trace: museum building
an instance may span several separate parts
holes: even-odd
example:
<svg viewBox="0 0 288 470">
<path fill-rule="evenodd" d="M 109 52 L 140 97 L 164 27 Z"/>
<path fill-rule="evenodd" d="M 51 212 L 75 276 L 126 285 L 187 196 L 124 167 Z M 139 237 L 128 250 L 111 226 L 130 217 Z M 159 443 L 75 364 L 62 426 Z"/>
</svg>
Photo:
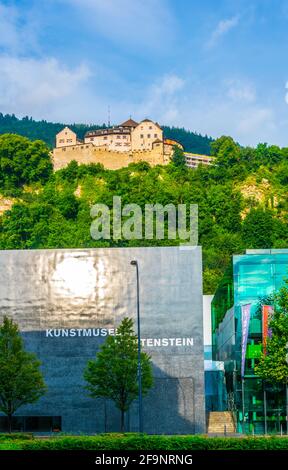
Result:
<svg viewBox="0 0 288 470">
<path fill-rule="evenodd" d="M 149 247 L 145 248 L 114 248 L 43 250 L 14 250 L 0 251 L 0 314 L 8 316 L 18 323 L 27 350 L 36 353 L 42 364 L 41 368 L 48 388 L 47 392 L 36 404 L 24 406 L 17 411 L 13 425 L 14 430 L 40 432 L 59 431 L 73 433 L 93 433 L 118 431 L 120 427 L 120 414 L 111 401 L 102 399 L 93 399 L 88 396 L 83 377 L 83 372 L 88 360 L 93 359 L 108 335 L 113 335 L 124 317 L 136 318 L 137 295 L 135 266 L 130 263 L 135 259 L 139 265 L 141 336 L 142 349 L 151 355 L 153 366 L 154 385 L 143 401 L 143 416 L 144 432 L 155 434 L 178 434 L 203 433 L 205 429 L 205 409 L 202 298 L 202 256 L 200 247 L 189 247 L 185 250 L 178 247 Z M 134 401 L 126 417 L 126 430 L 138 431 L 138 400 Z M 0 429 L 5 430 L 5 417 L 2 413 L 0 417 Z"/>
</svg>

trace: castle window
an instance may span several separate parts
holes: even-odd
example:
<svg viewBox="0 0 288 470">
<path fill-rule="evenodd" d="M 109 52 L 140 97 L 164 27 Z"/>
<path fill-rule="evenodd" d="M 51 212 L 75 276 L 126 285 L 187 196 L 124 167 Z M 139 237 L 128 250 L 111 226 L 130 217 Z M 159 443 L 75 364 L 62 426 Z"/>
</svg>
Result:
<svg viewBox="0 0 288 470">
<path fill-rule="evenodd" d="M 152 129 L 152 126 L 149 126 L 149 129 Z"/>
<path fill-rule="evenodd" d="M 126 139 L 126 137 L 127 136 L 123 135 L 123 139 Z"/>
<path fill-rule="evenodd" d="M 64 139 L 60 139 L 59 142 L 60 143 L 64 143 Z"/>
<path fill-rule="evenodd" d="M 66 148 L 64 147 L 63 146 L 62 151 L 66 151 Z"/>
<path fill-rule="evenodd" d="M 104 140 L 107 140 L 109 138 L 106 136 L 104 136 Z"/>
<path fill-rule="evenodd" d="M 154 138 L 158 138 L 158 134 L 154 134 Z"/>
<path fill-rule="evenodd" d="M 72 141 L 72 139 L 67 139 L 67 142 L 71 143 Z"/>
<path fill-rule="evenodd" d="M 93 136 L 91 139 L 90 137 L 90 141 L 94 141 L 94 140 Z"/>
<path fill-rule="evenodd" d="M 140 138 L 144 138 L 144 135 L 142 134 L 140 134 Z"/>
<path fill-rule="evenodd" d="M 120 139 L 122 137 L 119 135 L 117 135 L 117 139 Z"/>
<path fill-rule="evenodd" d="M 151 138 L 151 134 L 147 134 L 147 138 Z"/>
</svg>

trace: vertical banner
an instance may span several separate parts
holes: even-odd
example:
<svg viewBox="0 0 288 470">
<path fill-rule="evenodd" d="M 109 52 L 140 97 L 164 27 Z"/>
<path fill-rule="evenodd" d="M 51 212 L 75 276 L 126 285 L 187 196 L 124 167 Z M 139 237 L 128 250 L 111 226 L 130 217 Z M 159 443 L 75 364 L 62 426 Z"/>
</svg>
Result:
<svg viewBox="0 0 288 470">
<path fill-rule="evenodd" d="M 241 305 L 242 321 L 242 331 L 241 352 L 241 377 L 244 378 L 245 372 L 245 365 L 246 353 L 248 336 L 249 328 L 251 306 L 251 305 L 252 304 Z"/>
<path fill-rule="evenodd" d="M 271 331 L 268 326 L 269 322 L 269 318 L 273 313 L 273 307 L 269 305 L 263 305 L 262 308 L 262 337 L 263 349 L 263 353 L 266 354 L 267 341 L 267 337 L 271 337 Z"/>
</svg>

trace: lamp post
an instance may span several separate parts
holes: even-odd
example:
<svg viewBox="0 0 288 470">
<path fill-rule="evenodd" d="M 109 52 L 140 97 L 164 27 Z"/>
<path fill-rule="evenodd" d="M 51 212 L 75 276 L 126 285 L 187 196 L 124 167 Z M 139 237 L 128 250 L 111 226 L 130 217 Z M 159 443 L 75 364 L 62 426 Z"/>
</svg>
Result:
<svg viewBox="0 0 288 470">
<path fill-rule="evenodd" d="M 266 388 L 266 384 L 264 379 L 263 384 L 263 389 L 264 407 L 264 432 L 266 436 L 267 434 L 267 401 Z"/>
<path fill-rule="evenodd" d="M 137 369 L 138 375 L 138 390 L 139 412 L 139 432 L 142 433 L 143 431 L 143 423 L 142 400 L 142 384 L 141 361 L 141 346 L 140 323 L 140 307 L 139 284 L 139 268 L 137 260 L 132 260 L 130 263 L 131 265 L 136 267 L 136 274 L 137 296 L 137 325 L 138 347 L 138 371 Z"/>
<path fill-rule="evenodd" d="M 242 432 L 245 433 L 245 381 L 244 377 L 241 377 L 242 393 Z"/>
</svg>

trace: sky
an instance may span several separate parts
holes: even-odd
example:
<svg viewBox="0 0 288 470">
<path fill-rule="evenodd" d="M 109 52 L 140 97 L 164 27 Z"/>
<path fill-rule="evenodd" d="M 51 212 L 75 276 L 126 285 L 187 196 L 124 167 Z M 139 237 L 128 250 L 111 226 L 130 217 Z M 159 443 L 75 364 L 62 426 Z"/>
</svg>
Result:
<svg viewBox="0 0 288 470">
<path fill-rule="evenodd" d="M 109 107 L 111 123 L 118 124 L 131 116 L 136 120 L 149 118 L 163 125 L 182 127 L 217 138 L 222 135 L 230 135 L 242 145 L 257 145 L 260 141 L 288 147 L 288 61 L 288 0 L 59 0 L 0 0 L 0 113 L 13 113 L 20 117 L 28 115 L 36 119 L 44 119 L 55 122 L 97 124 L 107 123 Z"/>
</svg>

